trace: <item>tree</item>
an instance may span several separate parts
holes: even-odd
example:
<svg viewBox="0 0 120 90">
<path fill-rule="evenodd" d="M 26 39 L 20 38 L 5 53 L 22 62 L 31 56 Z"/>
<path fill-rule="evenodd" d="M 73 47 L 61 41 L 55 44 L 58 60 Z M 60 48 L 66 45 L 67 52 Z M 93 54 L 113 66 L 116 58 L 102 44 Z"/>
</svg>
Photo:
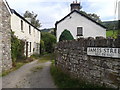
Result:
<svg viewBox="0 0 120 90">
<path fill-rule="evenodd" d="M 101 23 L 100 17 L 96 14 L 94 12 L 93 14 L 89 13 L 89 14 L 84 11 L 80 11 L 81 13 L 91 18 L 97 22 Z"/>
<path fill-rule="evenodd" d="M 40 54 L 43 54 L 45 49 L 44 41 L 42 40 L 40 40 Z"/>
<path fill-rule="evenodd" d="M 42 32 L 41 38 L 44 42 L 45 50 L 46 52 L 51 53 L 54 51 L 54 47 L 56 43 L 56 37 L 53 35 L 47 32 Z"/>
<path fill-rule="evenodd" d="M 92 15 L 91 13 L 87 15 L 97 22 L 98 22 L 102 23 L 101 22 L 99 15 L 98 17 L 97 14 L 93 13 Z"/>
<path fill-rule="evenodd" d="M 40 22 L 37 18 L 38 15 L 36 14 L 32 11 L 32 13 L 28 11 L 27 10 L 24 14 L 24 18 L 30 18 L 31 20 L 31 24 L 36 27 L 39 28 L 41 27 L 41 23 Z"/>
<path fill-rule="evenodd" d="M 70 34 L 70 30 L 69 32 L 66 28 L 61 34 L 59 40 L 59 41 L 68 40 L 73 40 L 74 39 L 71 33 Z"/>
</svg>

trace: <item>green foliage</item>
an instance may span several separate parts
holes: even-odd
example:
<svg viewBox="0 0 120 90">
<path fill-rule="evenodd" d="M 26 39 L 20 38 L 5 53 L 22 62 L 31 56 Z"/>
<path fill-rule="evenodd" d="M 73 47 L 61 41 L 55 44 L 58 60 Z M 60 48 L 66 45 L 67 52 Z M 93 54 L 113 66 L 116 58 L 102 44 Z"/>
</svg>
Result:
<svg viewBox="0 0 120 90">
<path fill-rule="evenodd" d="M 44 42 L 43 40 L 40 40 L 40 54 L 44 54 L 45 47 Z"/>
<path fill-rule="evenodd" d="M 15 65 L 16 60 L 21 59 L 25 59 L 24 52 L 24 48 L 25 42 L 23 40 L 19 40 L 14 34 L 14 32 L 12 32 L 11 35 L 11 56 L 13 61 L 13 65 Z"/>
<path fill-rule="evenodd" d="M 51 54 L 47 54 L 40 57 L 39 62 L 42 63 L 46 62 L 47 61 L 51 61 L 55 59 L 55 57 L 54 53 L 49 53 Z"/>
<path fill-rule="evenodd" d="M 55 36 L 51 34 L 46 32 L 42 32 L 41 38 L 44 42 L 45 50 L 46 52 L 50 53 L 54 51 L 54 47 L 56 43 L 56 37 Z"/>
<path fill-rule="evenodd" d="M 2 75 L 2 77 L 8 75 L 9 73 L 14 71 L 18 69 L 22 66 L 26 64 L 25 62 L 17 62 L 16 65 L 16 67 L 13 67 L 9 70 L 3 71 L 1 75 L 0 74 L 0 78 Z"/>
<path fill-rule="evenodd" d="M 42 27 L 41 26 L 41 23 L 40 22 L 37 18 L 38 15 L 33 12 L 32 13 L 28 11 L 26 11 L 24 15 L 24 18 L 30 18 L 31 20 L 31 24 L 38 28 Z"/>
<path fill-rule="evenodd" d="M 106 21 L 101 23 L 106 27 L 107 27 L 108 32 L 110 30 L 118 30 L 118 21 Z"/>
<path fill-rule="evenodd" d="M 89 17 L 97 22 L 101 23 L 100 17 L 96 14 L 94 13 L 86 13 L 86 12 L 81 10 L 80 12 L 85 15 Z"/>
<path fill-rule="evenodd" d="M 106 32 L 106 37 L 108 37 L 117 38 L 118 34 L 118 30 L 110 30 Z"/>
<path fill-rule="evenodd" d="M 101 88 L 106 88 L 104 87 L 99 86 L 86 82 L 85 81 L 72 78 L 67 74 L 63 73 L 64 72 L 60 69 L 54 66 L 56 65 L 52 64 L 50 71 L 55 83 L 58 87 L 59 88 L 95 88 L 95 90 L 99 90 Z"/>
<path fill-rule="evenodd" d="M 60 36 L 59 41 L 68 40 L 73 40 L 74 39 L 71 33 L 69 33 L 71 32 L 65 29 Z"/>
</svg>

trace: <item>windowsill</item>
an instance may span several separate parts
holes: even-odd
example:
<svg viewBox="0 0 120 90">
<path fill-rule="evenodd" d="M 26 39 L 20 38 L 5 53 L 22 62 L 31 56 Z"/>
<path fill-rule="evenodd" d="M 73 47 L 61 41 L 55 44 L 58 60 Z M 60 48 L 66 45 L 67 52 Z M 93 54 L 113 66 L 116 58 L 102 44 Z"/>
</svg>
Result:
<svg viewBox="0 0 120 90">
<path fill-rule="evenodd" d="M 82 35 L 75 35 L 78 36 L 84 36 Z"/>
<path fill-rule="evenodd" d="M 25 33 L 23 32 L 25 31 L 21 30 L 22 33 Z"/>
</svg>

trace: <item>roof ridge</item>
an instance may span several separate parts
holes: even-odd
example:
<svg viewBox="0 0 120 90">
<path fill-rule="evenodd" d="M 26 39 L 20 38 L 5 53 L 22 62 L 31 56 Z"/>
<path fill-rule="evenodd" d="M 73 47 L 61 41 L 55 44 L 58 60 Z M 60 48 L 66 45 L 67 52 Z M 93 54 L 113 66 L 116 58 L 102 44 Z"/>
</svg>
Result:
<svg viewBox="0 0 120 90">
<path fill-rule="evenodd" d="M 85 17 L 95 23 L 104 28 L 107 28 L 105 26 L 98 22 L 97 22 L 90 17 L 76 10 L 74 10 L 71 12 L 63 18 L 60 20 L 56 22 L 56 24 L 60 23 L 62 21 L 66 18 L 71 14 L 75 12 L 76 12 L 81 15 Z"/>
<path fill-rule="evenodd" d="M 29 22 L 22 16 L 13 9 L 9 9 L 12 11 L 10 12 L 15 14 L 22 19 L 33 27 L 37 29 L 38 31 L 42 31 Z"/>
</svg>

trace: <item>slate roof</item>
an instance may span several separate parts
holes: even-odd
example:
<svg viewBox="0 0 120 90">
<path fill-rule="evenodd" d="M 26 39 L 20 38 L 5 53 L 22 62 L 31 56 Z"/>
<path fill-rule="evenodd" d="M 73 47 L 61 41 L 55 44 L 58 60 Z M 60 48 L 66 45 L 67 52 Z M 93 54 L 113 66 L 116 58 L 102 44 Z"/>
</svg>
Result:
<svg viewBox="0 0 120 90">
<path fill-rule="evenodd" d="M 19 17 L 30 25 L 32 26 L 39 31 L 41 31 L 41 30 L 37 28 L 29 22 L 22 16 L 13 9 L 11 9 L 7 1 L 5 0 L 6 3 L 11 13 L 13 13 Z"/>
<path fill-rule="evenodd" d="M 22 16 L 15 11 L 14 9 L 10 9 L 11 11 L 11 13 L 13 13 L 19 17 L 30 25 L 32 26 L 39 31 L 41 31 L 41 30 L 37 28 L 29 22 Z"/>
<path fill-rule="evenodd" d="M 97 22 L 88 16 L 76 10 L 74 10 L 71 12 L 63 18 L 55 23 L 55 25 L 56 25 L 61 22 L 73 13 L 75 12 L 86 18 L 91 21 L 100 26 L 101 26 L 101 27 L 106 29 L 107 28 L 103 25 Z"/>
</svg>

